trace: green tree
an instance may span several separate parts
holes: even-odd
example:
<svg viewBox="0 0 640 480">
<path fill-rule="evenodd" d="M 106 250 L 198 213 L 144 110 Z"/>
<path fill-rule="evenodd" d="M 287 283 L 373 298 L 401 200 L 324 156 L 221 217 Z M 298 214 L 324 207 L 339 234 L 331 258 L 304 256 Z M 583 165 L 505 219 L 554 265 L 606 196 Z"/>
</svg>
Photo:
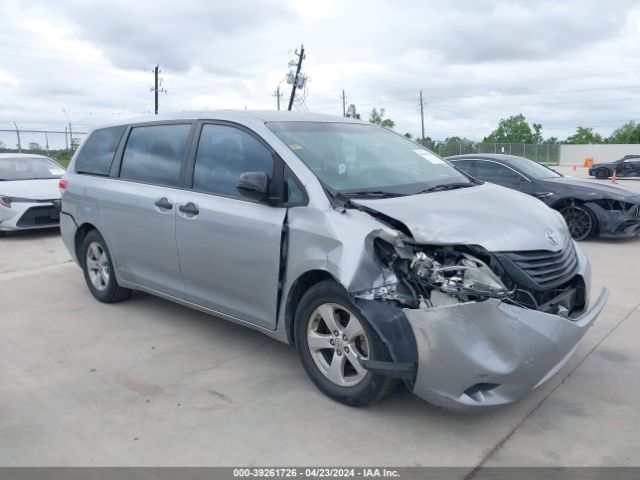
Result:
<svg viewBox="0 0 640 480">
<path fill-rule="evenodd" d="M 566 143 L 573 144 L 598 144 L 603 143 L 603 139 L 601 135 L 595 132 L 590 128 L 578 126 L 575 133 L 566 139 Z"/>
<path fill-rule="evenodd" d="M 369 122 L 380 125 L 387 128 L 395 128 L 395 122 L 388 118 L 384 118 L 385 114 L 385 109 L 381 108 L 379 111 L 374 107 L 369 117 Z"/>
<path fill-rule="evenodd" d="M 28 145 L 28 149 L 31 150 L 37 151 L 42 150 L 42 147 L 36 142 L 30 142 Z"/>
<path fill-rule="evenodd" d="M 532 125 L 534 132 L 533 136 L 534 142 L 535 143 L 542 143 L 543 141 L 543 137 L 541 132 L 542 130 L 542 125 L 538 123 L 533 123 Z"/>
<path fill-rule="evenodd" d="M 523 114 L 519 114 L 505 119 L 501 119 L 497 128 L 484 138 L 483 143 L 538 143 L 542 138 L 541 130 L 543 125 L 538 124 L 534 124 L 534 133 Z"/>
<path fill-rule="evenodd" d="M 560 143 L 557 137 L 555 137 L 551 136 L 553 137 L 548 137 L 544 142 L 544 143 L 555 144 Z"/>
<path fill-rule="evenodd" d="M 413 139 L 413 137 L 411 133 L 408 132 L 404 134 L 405 137 L 411 139 Z"/>
<path fill-rule="evenodd" d="M 468 153 L 473 153 L 474 151 L 475 144 L 472 140 L 462 137 L 454 136 L 446 139 L 442 142 L 436 142 L 431 149 L 443 157 Z"/>
<path fill-rule="evenodd" d="M 636 123 L 633 121 L 629 121 L 619 128 L 615 130 L 612 134 L 607 140 L 608 143 L 618 143 L 622 144 L 633 143 L 640 143 L 640 124 Z"/>
</svg>

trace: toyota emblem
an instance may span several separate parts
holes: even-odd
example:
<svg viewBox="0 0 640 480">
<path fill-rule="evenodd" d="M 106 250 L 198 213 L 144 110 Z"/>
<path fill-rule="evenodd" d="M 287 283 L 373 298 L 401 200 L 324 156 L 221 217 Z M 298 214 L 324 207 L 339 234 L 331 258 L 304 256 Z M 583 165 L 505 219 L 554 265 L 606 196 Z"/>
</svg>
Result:
<svg viewBox="0 0 640 480">
<path fill-rule="evenodd" d="M 559 239 L 558 234 L 554 231 L 550 230 L 546 230 L 545 235 L 550 244 L 555 246 L 559 244 Z"/>
</svg>

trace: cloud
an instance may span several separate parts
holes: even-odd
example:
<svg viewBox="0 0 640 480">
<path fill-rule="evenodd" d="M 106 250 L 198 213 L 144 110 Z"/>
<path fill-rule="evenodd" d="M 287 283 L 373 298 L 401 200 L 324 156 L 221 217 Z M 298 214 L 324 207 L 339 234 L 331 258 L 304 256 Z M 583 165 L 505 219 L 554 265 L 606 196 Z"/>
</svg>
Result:
<svg viewBox="0 0 640 480">
<path fill-rule="evenodd" d="M 295 20 L 294 10 L 281 1 L 271 0 L 250 1 L 246 0 L 235 0 L 226 2 L 199 0 L 183 0 L 178 4 L 171 0 L 144 2 L 125 0 L 115 0 L 92 2 L 70 0 L 59 3 L 67 13 L 66 18 L 75 24 L 79 36 L 96 45 L 100 46 L 106 58 L 119 67 L 128 68 L 132 65 L 159 62 L 169 64 L 174 71 L 183 71 L 196 66 L 206 66 L 210 72 L 223 71 L 226 61 L 236 56 L 235 47 L 245 46 L 247 38 L 256 41 L 256 32 L 280 26 L 286 22 Z M 221 65 L 217 62 L 215 56 L 222 48 L 228 49 Z"/>
<path fill-rule="evenodd" d="M 67 121 L 61 109 L 66 109 L 73 123 L 83 128 L 152 110 L 152 65 L 160 63 L 165 93 L 160 96 L 160 111 L 211 108 L 276 108 L 273 93 L 280 83 L 284 103 L 290 87 L 282 82 L 291 54 L 304 41 L 307 54 L 303 69 L 310 77 L 307 107 L 320 112 L 342 114 L 341 90 L 365 117 L 373 107 L 384 107 L 401 132 L 420 132 L 418 93 L 422 89 L 425 100 L 425 125 L 427 134 L 437 139 L 455 135 L 481 139 L 504 117 L 522 112 L 529 120 L 543 123 L 543 134 L 566 137 L 579 125 L 590 126 L 606 134 L 628 119 L 638 120 L 636 106 L 640 100 L 640 53 L 635 46 L 640 35 L 640 8 L 635 1 L 611 0 L 605 4 L 594 0 L 542 1 L 408 1 L 399 3 L 387 0 L 329 1 L 242 0 L 224 1 L 115 0 L 86 2 L 79 0 L 5 0 L 0 21 L 0 87 L 0 127 L 19 123 L 63 126 Z"/>
</svg>

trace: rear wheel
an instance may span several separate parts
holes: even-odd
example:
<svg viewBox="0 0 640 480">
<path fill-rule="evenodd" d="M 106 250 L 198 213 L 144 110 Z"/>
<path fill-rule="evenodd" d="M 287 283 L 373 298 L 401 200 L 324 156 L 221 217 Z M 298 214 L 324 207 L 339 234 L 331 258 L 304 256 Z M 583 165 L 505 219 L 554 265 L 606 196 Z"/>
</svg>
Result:
<svg viewBox="0 0 640 480">
<path fill-rule="evenodd" d="M 594 214 L 586 207 L 578 205 L 571 205 L 560 209 L 560 212 L 564 218 L 573 239 L 577 241 L 583 240 L 593 235 L 596 229 L 596 220 Z"/>
<path fill-rule="evenodd" d="M 112 303 L 124 300 L 130 295 L 131 290 L 119 286 L 116 279 L 109 251 L 103 238 L 97 230 L 91 230 L 84 238 L 81 246 L 79 258 L 81 259 L 83 271 L 86 283 L 93 296 L 98 300 L 105 303 Z"/>
<path fill-rule="evenodd" d="M 330 398 L 350 406 L 363 406 L 377 402 L 390 393 L 397 384 L 397 380 L 367 371 L 360 363 L 360 359 L 375 360 L 385 360 L 386 351 L 383 343 L 342 288 L 333 281 L 323 281 L 312 287 L 302 298 L 296 312 L 295 333 L 296 346 L 303 365 L 307 373 L 316 386 Z"/>
<path fill-rule="evenodd" d="M 596 170 L 595 174 L 596 178 L 601 179 L 607 179 L 610 175 L 609 170 L 605 168 L 601 168 L 597 170 Z"/>
</svg>

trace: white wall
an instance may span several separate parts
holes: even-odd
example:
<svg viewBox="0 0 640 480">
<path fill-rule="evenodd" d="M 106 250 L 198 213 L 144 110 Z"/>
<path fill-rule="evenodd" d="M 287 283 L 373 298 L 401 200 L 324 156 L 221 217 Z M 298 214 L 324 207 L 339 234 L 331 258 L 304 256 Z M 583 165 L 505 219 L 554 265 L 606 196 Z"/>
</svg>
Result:
<svg viewBox="0 0 640 480">
<path fill-rule="evenodd" d="M 594 163 L 611 161 L 619 159 L 626 155 L 635 154 L 640 155 L 640 144 L 611 144 L 567 145 L 563 144 L 560 148 L 560 165 L 573 165 L 582 166 L 585 158 L 593 158 Z"/>
</svg>

